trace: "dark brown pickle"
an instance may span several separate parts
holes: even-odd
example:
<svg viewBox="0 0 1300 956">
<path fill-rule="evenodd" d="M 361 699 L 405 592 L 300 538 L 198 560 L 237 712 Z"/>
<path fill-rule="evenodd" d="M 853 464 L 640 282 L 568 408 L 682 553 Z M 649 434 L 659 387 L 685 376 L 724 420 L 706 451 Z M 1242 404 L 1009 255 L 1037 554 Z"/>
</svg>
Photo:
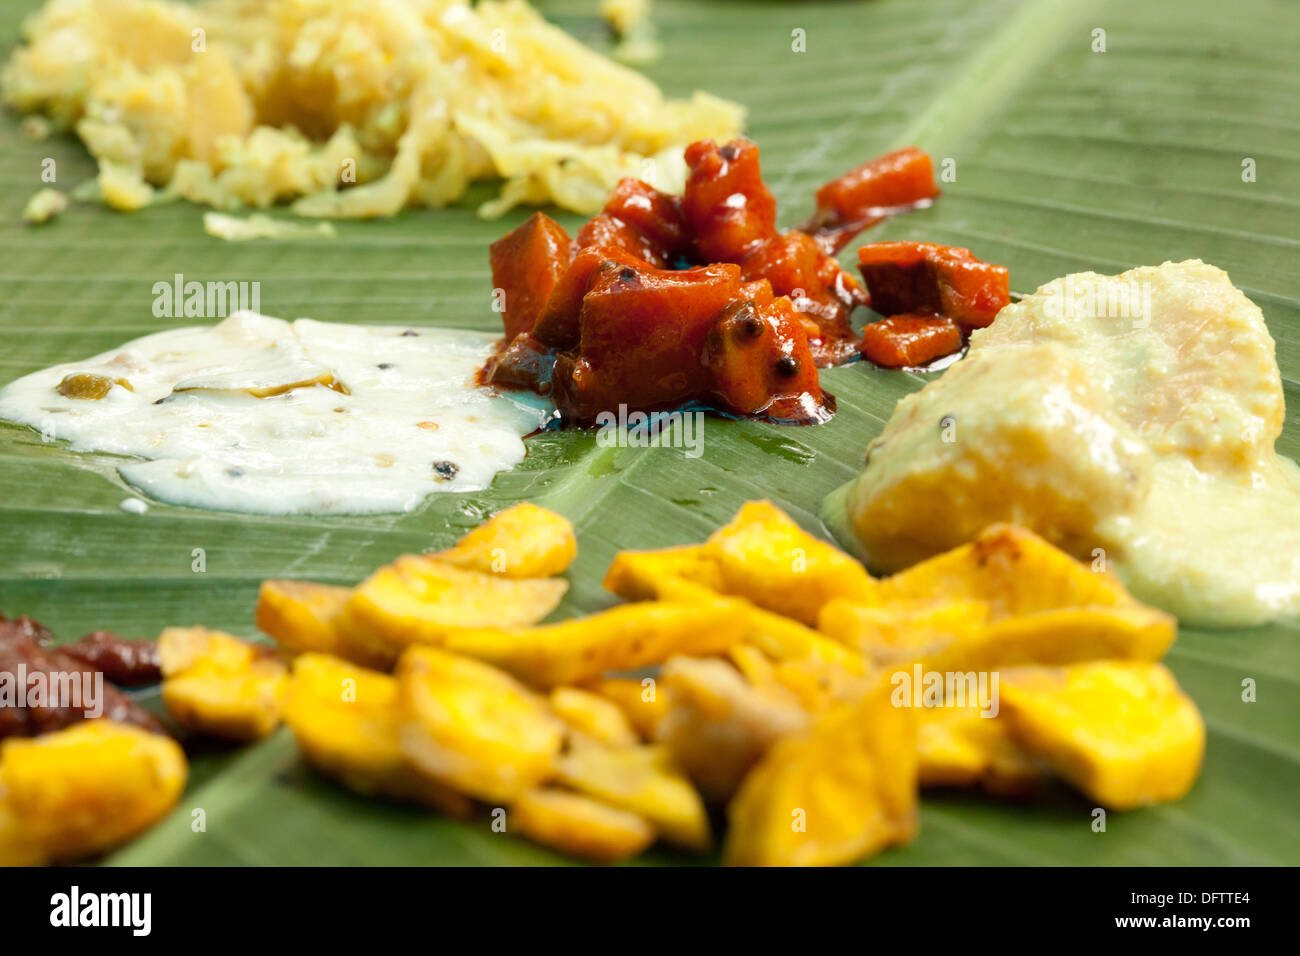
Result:
<svg viewBox="0 0 1300 956">
<path fill-rule="evenodd" d="M 60 646 L 59 650 L 68 656 L 100 670 L 108 680 L 121 687 L 140 686 L 159 682 L 162 678 L 161 665 L 157 642 L 145 639 L 129 640 L 107 630 L 97 630 L 84 636 L 76 642 Z"/>
<path fill-rule="evenodd" d="M 15 620 L 0 619 L 0 682 L 13 692 L 15 699 L 0 706 L 0 739 L 10 736 L 31 736 L 58 730 L 93 716 L 136 725 L 153 732 L 166 733 L 156 717 L 123 693 L 94 667 L 46 644 L 53 637 L 48 630 L 27 618 Z M 59 693 L 36 694 L 34 688 L 70 688 L 79 685 L 81 700 Z M 90 699 L 97 677 L 102 681 L 102 694 L 99 699 Z M 18 695 L 19 684 L 25 679 L 25 693 Z"/>
</svg>

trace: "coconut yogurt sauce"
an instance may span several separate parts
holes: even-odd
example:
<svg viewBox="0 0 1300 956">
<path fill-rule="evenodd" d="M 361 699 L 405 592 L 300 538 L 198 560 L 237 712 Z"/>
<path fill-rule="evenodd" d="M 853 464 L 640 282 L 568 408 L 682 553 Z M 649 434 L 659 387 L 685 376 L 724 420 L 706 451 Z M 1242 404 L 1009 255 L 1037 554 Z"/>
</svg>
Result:
<svg viewBox="0 0 1300 956">
<path fill-rule="evenodd" d="M 549 405 L 533 395 L 500 393 L 476 384 L 476 373 L 490 353 L 494 336 L 457 330 L 369 327 L 299 319 L 291 322 L 244 311 L 208 327 L 181 328 L 149 335 L 84 361 L 68 363 L 32 373 L 0 389 L 0 418 L 30 426 L 76 450 L 144 458 L 117 468 L 126 482 L 150 497 L 176 505 L 264 514 L 357 514 L 410 511 L 433 492 L 480 490 L 526 456 L 522 436 L 540 427 L 552 413 Z"/>
</svg>

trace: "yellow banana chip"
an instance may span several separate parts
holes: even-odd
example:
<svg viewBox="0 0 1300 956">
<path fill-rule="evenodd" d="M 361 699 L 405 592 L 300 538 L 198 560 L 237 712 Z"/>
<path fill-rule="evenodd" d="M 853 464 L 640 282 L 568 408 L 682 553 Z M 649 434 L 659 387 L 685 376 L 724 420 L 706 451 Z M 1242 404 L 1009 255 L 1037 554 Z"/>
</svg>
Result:
<svg viewBox="0 0 1300 956">
<path fill-rule="evenodd" d="M 752 767 L 778 738 L 808 726 L 812 718 L 794 697 L 778 688 L 763 690 L 723 660 L 676 657 L 664 666 L 660 684 L 670 704 L 656 728 L 656 737 L 706 797 L 720 801 L 729 799 Z"/>
<path fill-rule="evenodd" d="M 619 708 L 640 739 L 649 740 L 654 738 L 656 725 L 668 709 L 667 698 L 660 694 L 657 679 L 647 678 L 607 678 L 595 681 L 588 685 L 591 690 Z"/>
<path fill-rule="evenodd" d="M 640 853 L 654 841 L 657 832 L 648 820 L 636 814 L 609 806 L 581 795 L 556 789 L 538 788 L 523 792 L 509 808 L 507 826 L 542 844 L 594 862 L 611 863 Z"/>
<path fill-rule="evenodd" d="M 173 809 L 185 785 L 188 767 L 181 748 L 172 738 L 99 718 L 32 738 L 9 738 L 0 745 L 0 848 L 5 848 L 4 819 L 7 815 L 22 835 L 16 857 L 37 855 L 56 862 L 76 860 L 121 844 L 150 827 Z"/>
<path fill-rule="evenodd" d="M 285 699 L 284 720 L 294 735 L 304 757 L 316 768 L 361 794 L 378 794 L 425 805 L 458 817 L 470 813 L 470 800 L 436 780 L 416 770 L 402 752 L 400 737 L 402 719 L 397 678 L 325 654 L 305 653 L 294 660 Z"/>
<path fill-rule="evenodd" d="M 285 665 L 265 649 L 221 632 L 198 628 L 167 628 L 159 637 L 159 654 L 164 677 L 160 694 L 171 718 L 180 726 L 214 737 L 238 741 L 250 741 L 265 737 L 279 726 L 287 673 Z"/>
<path fill-rule="evenodd" d="M 577 549 L 573 526 L 566 518 L 549 510 L 527 502 L 522 502 L 498 513 L 463 537 L 453 548 L 432 555 L 435 559 L 459 568 L 521 579 L 550 577 L 564 572 L 576 557 Z"/>
<path fill-rule="evenodd" d="M 352 588 L 333 586 L 307 581 L 278 579 L 264 581 L 260 587 L 256 611 L 256 625 L 262 632 L 274 638 L 280 646 L 293 653 L 318 652 L 347 657 L 338 623 L 342 611 L 353 592 Z"/>
<path fill-rule="evenodd" d="M 380 569 L 358 587 L 343 609 L 341 624 L 349 640 L 377 659 L 395 660 L 407 646 L 418 644 L 440 644 L 454 632 L 483 628 L 528 626 L 539 621 L 555 610 L 568 588 L 567 582 L 559 578 L 515 579 L 477 571 L 464 570 L 434 558 L 407 555 Z"/>
<path fill-rule="evenodd" d="M 534 628 L 461 631 L 447 636 L 442 643 L 447 649 L 492 663 L 537 687 L 588 683 L 611 671 L 632 670 L 660 663 L 677 654 L 702 655 L 722 652 L 745 637 L 748 625 L 744 616 L 736 614 L 728 603 L 698 604 L 649 601 L 618 606 L 589 616 Z"/>
<path fill-rule="evenodd" d="M 979 785 L 991 793 L 1004 796 L 1021 796 L 1035 789 L 1047 775 L 1037 761 L 1015 739 L 1009 721 L 1003 716 L 984 717 L 978 707 L 945 707 L 918 710 L 919 783 L 924 787 L 966 787 Z"/>
<path fill-rule="evenodd" d="M 909 842 L 917 830 L 917 759 L 916 729 L 910 709 L 893 706 L 889 682 L 880 679 L 858 699 L 835 708 L 806 729 L 779 739 L 749 774 L 728 809 L 729 828 L 723 858 L 732 865 L 791 866 L 848 864 L 889 846 Z"/>
<path fill-rule="evenodd" d="M 1205 745 L 1205 726 L 1199 712 L 1164 665 L 1146 662 L 1106 661 L 1061 668 L 1026 668 L 1001 674 L 1001 702 L 1022 747 L 1046 761 L 1060 776 L 1107 808 L 1124 809 L 1180 799 L 1189 791 L 1200 771 Z"/>
<path fill-rule="evenodd" d="M 834 598 L 851 598 L 867 604 L 874 600 L 875 583 L 860 563 L 831 545 L 806 533 L 770 501 L 757 501 L 744 504 L 730 523 L 713 534 L 704 545 L 704 554 L 716 562 L 724 592 L 746 598 L 758 606 L 809 625 L 816 625 L 821 607 Z"/>
<path fill-rule="evenodd" d="M 432 647 L 414 646 L 404 653 L 397 668 L 403 719 L 400 744 L 407 759 L 420 771 L 462 792 L 485 800 L 507 802 L 549 778 L 563 738 L 563 727 L 542 700 L 505 673 L 483 663 Z"/>
<path fill-rule="evenodd" d="M 705 852 L 712 842 L 707 813 L 698 793 L 676 767 L 666 749 L 652 746 L 609 747 L 593 739 L 574 734 L 567 751 L 556 760 L 557 778 L 567 786 L 607 804 L 643 817 L 651 823 L 664 839 L 695 851 Z"/>
<path fill-rule="evenodd" d="M 593 692 L 571 687 L 557 687 L 550 693 L 549 700 L 552 711 L 571 728 L 612 746 L 633 746 L 640 742 L 638 734 L 620 708 L 613 702 Z"/>
</svg>

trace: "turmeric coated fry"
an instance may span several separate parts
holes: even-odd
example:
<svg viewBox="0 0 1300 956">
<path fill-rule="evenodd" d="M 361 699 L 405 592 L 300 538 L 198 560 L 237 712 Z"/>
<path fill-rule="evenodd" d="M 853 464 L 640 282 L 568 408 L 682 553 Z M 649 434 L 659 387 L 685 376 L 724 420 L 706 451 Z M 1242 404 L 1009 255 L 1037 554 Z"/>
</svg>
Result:
<svg viewBox="0 0 1300 956">
<path fill-rule="evenodd" d="M 1125 809 L 1178 799 L 1188 792 L 1199 774 L 1205 746 L 1205 728 L 1199 712 L 1164 665 L 1145 662 L 1106 661 L 1061 668 L 1026 668 L 1002 673 L 1002 701 L 1020 745 L 1047 761 L 1063 778 L 1107 808 Z"/>
<path fill-rule="evenodd" d="M 415 644 L 440 644 L 457 631 L 491 627 L 531 626 L 554 610 L 567 590 L 567 582 L 561 579 L 514 579 L 476 571 L 468 571 L 432 558 L 407 555 L 378 570 L 358 587 L 344 608 L 341 622 L 347 637 L 377 657 L 395 661 L 405 647 Z"/>
<path fill-rule="evenodd" d="M 442 644 L 449 650 L 493 663 L 535 686 L 552 687 L 562 684 L 581 684 L 598 678 L 610 671 L 631 670 L 659 663 L 676 654 L 698 655 L 721 652 L 744 637 L 747 623 L 742 615 L 736 615 L 727 603 L 695 604 L 650 601 L 618 606 L 596 614 L 535 628 L 462 631 L 447 636 Z"/>
<path fill-rule="evenodd" d="M 525 790 L 540 784 L 551 776 L 553 762 L 560 750 L 563 728 L 542 700 L 505 673 L 483 663 L 432 647 L 416 646 L 404 652 L 397 669 L 403 716 L 401 743 L 403 753 L 418 769 L 460 791 L 485 800 L 509 802 Z"/>
<path fill-rule="evenodd" d="M 466 535 L 452 548 L 431 556 L 459 568 L 521 579 L 550 577 L 561 573 L 569 567 L 578 552 L 572 524 L 563 516 L 528 502 L 522 502 L 500 512 Z"/>
<path fill-rule="evenodd" d="M 728 808 L 729 831 L 724 851 L 724 861 L 736 865 L 833 865 L 849 863 L 889 846 L 909 842 L 917 830 L 917 764 L 916 731 L 910 710 L 892 706 L 889 682 L 881 680 L 855 701 L 834 708 L 806 730 L 780 738 L 748 776 Z"/>
<path fill-rule="evenodd" d="M 284 718 L 306 760 L 318 769 L 361 794 L 379 794 L 428 806 L 458 817 L 467 815 L 471 807 L 469 799 L 419 771 L 403 755 L 400 742 L 401 714 L 398 683 L 394 677 L 325 654 L 307 653 L 295 658 L 285 700 Z"/>
<path fill-rule="evenodd" d="M 615 807 L 640 815 L 649 821 L 665 839 L 689 849 L 704 852 L 711 844 L 710 828 L 704 805 L 695 789 L 681 774 L 665 749 L 653 746 L 609 747 L 593 739 L 574 734 L 568 750 L 556 760 L 557 777 L 565 785 Z"/>
<path fill-rule="evenodd" d="M 164 679 L 161 686 L 161 695 L 170 716 L 181 726 L 212 736 L 235 741 L 252 741 L 266 736 L 279 726 L 287 672 L 284 664 L 262 648 L 224 633 L 200 628 L 168 628 L 159 636 L 159 653 Z"/>
<path fill-rule="evenodd" d="M 577 794 L 555 789 L 535 788 L 522 793 L 509 808 L 507 824 L 537 842 L 594 862 L 610 863 L 636 855 L 648 847 L 655 839 L 655 829 L 645 818 Z"/>
<path fill-rule="evenodd" d="M 32 738 L 9 738 L 0 745 L 0 863 L 76 860 L 115 847 L 152 826 L 173 808 L 186 784 L 187 764 L 182 750 L 171 738 L 100 718 Z M 6 836 L 5 829 L 16 825 L 18 837 Z"/>
</svg>

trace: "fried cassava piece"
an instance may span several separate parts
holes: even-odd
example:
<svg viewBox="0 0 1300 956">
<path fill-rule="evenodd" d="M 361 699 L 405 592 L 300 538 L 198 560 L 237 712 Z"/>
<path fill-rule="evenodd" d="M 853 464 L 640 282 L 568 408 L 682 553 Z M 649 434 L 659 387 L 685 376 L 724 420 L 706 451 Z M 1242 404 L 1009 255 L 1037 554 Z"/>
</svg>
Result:
<svg viewBox="0 0 1300 956">
<path fill-rule="evenodd" d="M 464 815 L 476 806 L 504 813 L 505 829 L 593 862 L 616 862 L 660 839 L 693 852 L 713 845 L 706 803 L 729 804 L 724 858 L 739 865 L 847 864 L 913 838 L 920 787 L 978 787 L 995 796 L 1024 797 L 1054 773 L 1106 805 L 1119 808 L 1179 797 L 1196 778 L 1204 739 L 1196 709 L 1157 663 L 1175 635 L 1173 620 L 1139 604 L 1108 574 L 1093 572 L 1022 528 L 995 525 L 969 544 L 887 579 L 872 579 L 857 562 L 809 534 L 769 502 L 751 502 L 703 544 L 615 556 L 604 585 L 630 603 L 555 624 L 503 624 L 512 614 L 533 619 L 540 607 L 513 586 L 550 582 L 575 556 L 572 530 L 562 518 L 531 506 L 506 510 L 447 551 L 397 561 L 411 568 L 351 589 L 299 582 L 266 582 L 257 614 L 295 659 L 284 714 L 307 760 L 348 787 Z M 907 704 L 896 685 L 915 668 L 974 677 L 1007 675 L 990 700 Z M 483 624 L 491 597 L 523 594 L 524 605 Z M 368 623 L 354 613 L 361 594 L 382 610 Z M 451 593 L 461 574 L 473 577 L 470 593 Z"/>
</svg>

